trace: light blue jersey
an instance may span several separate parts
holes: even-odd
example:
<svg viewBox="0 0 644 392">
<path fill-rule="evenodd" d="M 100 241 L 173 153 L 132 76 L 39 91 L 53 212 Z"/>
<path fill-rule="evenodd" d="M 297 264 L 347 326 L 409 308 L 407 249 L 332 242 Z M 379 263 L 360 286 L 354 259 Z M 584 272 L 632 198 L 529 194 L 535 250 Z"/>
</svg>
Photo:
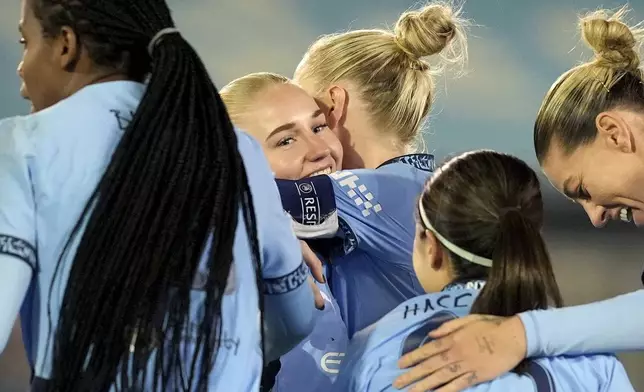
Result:
<svg viewBox="0 0 644 392">
<path fill-rule="evenodd" d="M 0 293 L 4 304 L 0 309 L 0 349 L 4 349 L 8 335 L 22 303 L 21 317 L 27 355 L 37 380 L 43 385 L 50 374 L 53 345 L 48 316 L 49 295 L 51 290 L 51 322 L 55 328 L 71 262 L 65 262 L 59 279 L 52 285 L 52 277 L 60 254 L 72 229 L 107 165 L 145 90 L 145 86 L 134 82 L 119 81 L 88 86 L 67 99 L 45 110 L 29 116 L 6 119 L 0 123 Z M 247 135 L 238 132 L 238 145 L 246 167 L 252 193 L 262 197 L 254 197 L 266 297 L 266 311 L 267 355 L 276 357 L 287 351 L 311 331 L 314 311 L 312 292 L 306 283 L 308 271 L 302 263 L 300 247 L 292 231 L 290 221 L 280 208 L 279 196 L 266 160 L 259 145 Z M 257 391 L 262 367 L 257 283 L 241 211 L 234 246 L 234 261 L 222 306 L 223 329 L 216 363 L 211 376 L 209 391 Z M 205 268 L 195 278 L 192 304 L 196 310 L 201 294 Z M 186 330 L 186 344 L 189 352 L 193 336 Z"/>
<path fill-rule="evenodd" d="M 609 353 L 623 351 L 644 350 L 644 302 L 644 289 L 599 302 L 583 305 L 549 310 L 525 312 L 519 315 L 525 327 L 527 342 L 527 353 L 528 357 L 551 355 L 568 355 L 598 353 Z"/>
<path fill-rule="evenodd" d="M 327 277 L 333 294 L 337 301 L 350 337 L 357 331 L 372 324 L 402 302 L 424 293 L 412 267 L 412 253 L 415 234 L 415 202 L 434 166 L 434 156 L 423 154 L 412 154 L 390 160 L 376 169 L 345 170 L 326 176 L 319 176 L 293 181 L 277 180 L 284 207 L 294 219 L 296 234 L 301 238 L 313 238 L 334 237 L 330 240 L 310 244 L 324 254 L 331 267 Z"/>
<path fill-rule="evenodd" d="M 348 340 L 357 330 L 374 322 L 402 302 L 423 293 L 412 266 L 412 252 L 415 233 L 414 203 L 433 167 L 433 156 L 423 154 L 411 154 L 385 163 L 375 170 L 363 170 L 341 171 L 329 176 L 316 176 L 295 181 L 277 180 L 285 210 L 293 217 L 295 230 L 299 237 L 309 239 L 309 245 L 321 254 L 326 263 L 328 285 L 319 285 L 328 298 L 324 311 L 318 314 L 313 332 L 293 350 L 281 358 L 281 367 L 272 390 L 273 392 L 314 391 L 327 392 L 337 376 L 340 364 L 344 357 Z M 265 379 L 271 380 L 269 370 L 276 371 L 268 368 Z"/>
<path fill-rule="evenodd" d="M 390 385 L 399 376 L 405 372 L 398 367 L 397 362 L 400 357 L 427 343 L 430 339 L 427 334 L 445 322 L 467 315 L 479 291 L 462 285 L 454 285 L 440 293 L 426 294 L 407 301 L 396 308 L 377 323 L 361 331 L 354 336 L 333 389 L 339 392 L 371 392 L 398 391 Z M 522 375 L 509 373 L 495 380 L 466 390 L 473 392 L 496 392 L 519 391 L 524 392 L 613 391 L 628 392 L 633 390 L 622 364 L 612 355 L 596 355 L 570 358 L 559 357 L 543 358 L 530 362 L 527 371 Z"/>
<path fill-rule="evenodd" d="M 338 305 L 327 284 L 317 283 L 325 302 L 325 308 L 321 311 L 317 312 L 313 331 L 292 350 L 280 358 L 281 368 L 276 377 L 272 392 L 292 392 L 305 390 L 309 392 L 327 392 L 331 389 L 337 375 L 348 344 L 348 339 L 346 327 L 341 317 Z"/>
</svg>

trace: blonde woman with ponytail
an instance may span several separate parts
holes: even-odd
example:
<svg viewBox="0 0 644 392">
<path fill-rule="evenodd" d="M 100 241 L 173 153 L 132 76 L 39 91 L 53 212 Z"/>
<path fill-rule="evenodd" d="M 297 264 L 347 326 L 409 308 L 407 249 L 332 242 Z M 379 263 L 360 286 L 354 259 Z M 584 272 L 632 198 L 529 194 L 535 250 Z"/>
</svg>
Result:
<svg viewBox="0 0 644 392">
<path fill-rule="evenodd" d="M 580 19 L 581 36 L 596 54 L 593 59 L 566 72 L 556 81 L 547 94 L 538 113 L 534 129 L 535 151 L 541 166 L 551 182 L 559 191 L 582 206 L 596 227 L 601 227 L 612 219 L 644 225 L 644 74 L 638 53 L 644 30 L 630 27 L 623 20 L 627 10 L 623 8 L 615 13 L 603 10 L 592 13 Z M 506 319 L 483 316 L 471 316 L 446 324 L 431 335 L 436 340 L 402 358 L 399 365 L 406 368 L 421 363 L 399 379 L 395 385 L 401 388 L 425 377 L 418 385 L 420 390 L 432 390 L 446 383 L 439 392 L 453 392 L 493 378 L 513 368 L 525 358 L 638 350 L 644 350 L 644 289 L 597 303 L 553 310 L 529 311 Z M 486 349 L 467 350 L 484 342 Z"/>
</svg>

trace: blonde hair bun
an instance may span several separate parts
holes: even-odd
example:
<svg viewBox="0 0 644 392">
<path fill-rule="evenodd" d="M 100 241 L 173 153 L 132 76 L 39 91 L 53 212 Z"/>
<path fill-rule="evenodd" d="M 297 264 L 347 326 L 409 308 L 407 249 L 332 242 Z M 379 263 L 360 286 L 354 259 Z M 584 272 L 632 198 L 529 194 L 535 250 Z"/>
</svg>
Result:
<svg viewBox="0 0 644 392">
<path fill-rule="evenodd" d="M 463 21 L 458 18 L 458 10 L 456 11 L 449 5 L 442 3 L 432 3 L 418 10 L 408 11 L 401 15 L 394 28 L 395 40 L 402 50 L 416 59 L 437 54 L 444 50 L 456 37 L 463 34 L 462 30 L 464 25 Z"/>
<path fill-rule="evenodd" d="M 618 68 L 630 71 L 635 71 L 639 69 L 640 65 L 640 58 L 638 53 L 639 39 L 643 33 L 642 29 L 632 29 L 623 21 L 628 9 L 624 7 L 611 15 L 609 11 L 605 10 L 596 11 L 585 16 L 580 19 L 580 27 L 583 39 L 587 44 L 595 53 L 595 60 L 598 64 L 613 68 Z"/>
</svg>

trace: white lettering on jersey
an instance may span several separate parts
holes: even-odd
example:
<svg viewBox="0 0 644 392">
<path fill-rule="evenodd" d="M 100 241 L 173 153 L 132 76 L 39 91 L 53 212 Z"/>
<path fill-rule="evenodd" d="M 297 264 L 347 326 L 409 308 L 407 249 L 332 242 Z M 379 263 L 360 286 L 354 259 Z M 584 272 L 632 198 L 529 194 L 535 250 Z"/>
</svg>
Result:
<svg viewBox="0 0 644 392">
<path fill-rule="evenodd" d="M 380 212 L 382 209 L 381 205 L 375 200 L 373 194 L 367 190 L 366 185 L 362 184 L 358 176 L 349 171 L 342 171 L 330 174 L 331 177 L 337 181 L 337 182 L 351 199 L 355 202 L 356 206 L 363 206 L 362 214 L 366 217 L 370 215 L 372 211 L 376 213 Z"/>
</svg>

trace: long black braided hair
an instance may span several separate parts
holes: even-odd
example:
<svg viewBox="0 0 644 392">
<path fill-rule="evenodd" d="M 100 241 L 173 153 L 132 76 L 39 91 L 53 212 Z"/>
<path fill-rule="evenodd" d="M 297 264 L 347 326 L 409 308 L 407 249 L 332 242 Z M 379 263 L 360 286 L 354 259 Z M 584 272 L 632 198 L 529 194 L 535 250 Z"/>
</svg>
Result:
<svg viewBox="0 0 644 392">
<path fill-rule="evenodd" d="M 237 139 L 223 104 L 203 64 L 194 49 L 178 34 L 165 35 L 150 55 L 146 49 L 150 41 L 161 29 L 175 27 L 165 0 L 29 0 L 35 15 L 41 22 L 44 36 L 56 37 L 64 26 L 73 29 L 85 51 L 96 65 L 126 73 L 130 79 L 141 81 L 148 77 L 147 89 L 108 166 L 77 223 L 58 263 L 54 279 L 60 279 L 64 255 L 70 251 L 72 243 L 78 243 L 62 301 L 53 347 L 52 389 L 58 392 L 105 391 L 116 385 L 119 390 L 145 390 L 146 380 L 153 379 L 154 390 L 207 390 L 208 376 L 214 366 L 221 329 L 221 305 L 233 258 L 233 244 L 241 206 L 259 281 L 259 253 L 253 205 L 244 165 L 237 148 Z M 205 296 L 196 319 L 190 320 L 192 283 L 206 245 L 211 240 L 212 245 L 207 256 L 209 272 L 204 290 Z M 186 358 L 181 344 L 192 323 L 198 325 L 192 358 Z M 148 374 L 147 364 L 152 362 L 154 374 Z"/>
</svg>

